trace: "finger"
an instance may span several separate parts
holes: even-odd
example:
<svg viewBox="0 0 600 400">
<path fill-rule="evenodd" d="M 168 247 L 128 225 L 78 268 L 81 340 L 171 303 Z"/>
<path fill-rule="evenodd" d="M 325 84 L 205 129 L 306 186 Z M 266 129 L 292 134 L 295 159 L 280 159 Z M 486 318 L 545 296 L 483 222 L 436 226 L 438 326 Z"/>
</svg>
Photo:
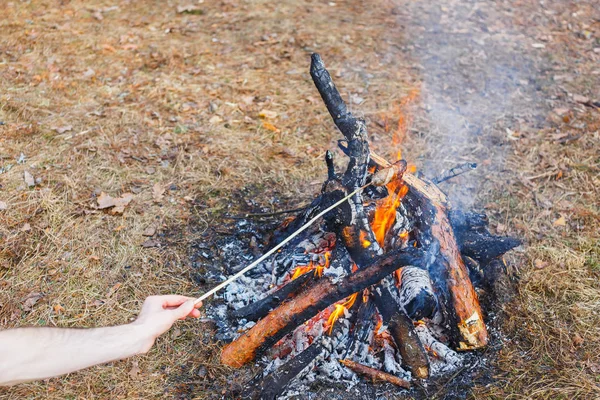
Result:
<svg viewBox="0 0 600 400">
<path fill-rule="evenodd" d="M 172 307 L 177 307 L 186 302 L 187 301 L 192 300 L 192 298 L 186 296 L 178 295 L 162 295 L 164 296 L 159 296 L 163 306 L 163 308 Z"/>
<path fill-rule="evenodd" d="M 171 311 L 172 312 L 174 317 L 178 319 L 183 319 L 187 316 L 194 310 L 194 306 L 193 301 L 192 299 L 186 301 L 182 304 L 176 309 Z"/>
<path fill-rule="evenodd" d="M 200 308 L 204 305 L 203 304 L 201 301 L 197 303 L 196 302 L 195 307 L 196 309 Z"/>
<path fill-rule="evenodd" d="M 195 309 L 188 315 L 191 316 L 193 318 L 199 318 L 201 314 L 199 310 Z"/>
</svg>

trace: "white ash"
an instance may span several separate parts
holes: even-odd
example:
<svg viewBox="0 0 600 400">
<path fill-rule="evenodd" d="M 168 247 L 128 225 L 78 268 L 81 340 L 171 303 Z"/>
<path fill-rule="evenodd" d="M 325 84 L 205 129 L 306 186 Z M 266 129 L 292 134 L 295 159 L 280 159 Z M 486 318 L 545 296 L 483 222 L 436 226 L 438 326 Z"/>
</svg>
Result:
<svg viewBox="0 0 600 400">
<path fill-rule="evenodd" d="M 402 359 L 399 353 L 395 351 L 395 350 L 386 339 L 384 346 L 384 360 L 383 367 L 385 371 L 391 374 L 406 380 L 410 381 L 412 376 L 411 372 L 405 370 L 401 367 Z"/>
<path fill-rule="evenodd" d="M 265 277 L 251 278 L 246 276 L 242 276 L 237 280 L 228 285 L 222 296 L 230 308 L 237 309 L 241 308 L 259 300 L 268 292 L 270 283 Z"/>
<path fill-rule="evenodd" d="M 455 370 L 464 363 L 464 357 L 436 339 L 426 325 L 422 324 L 415 327 L 418 336 L 425 348 L 428 349 L 428 355 L 430 362 L 430 372 L 431 376 L 442 375 Z M 437 356 L 431 354 L 435 352 Z"/>
<path fill-rule="evenodd" d="M 341 266 L 337 267 L 330 266 L 329 268 L 324 269 L 323 273 L 323 277 L 330 278 L 333 284 L 337 283 L 342 279 L 346 277 L 347 273 L 346 269 Z"/>
</svg>

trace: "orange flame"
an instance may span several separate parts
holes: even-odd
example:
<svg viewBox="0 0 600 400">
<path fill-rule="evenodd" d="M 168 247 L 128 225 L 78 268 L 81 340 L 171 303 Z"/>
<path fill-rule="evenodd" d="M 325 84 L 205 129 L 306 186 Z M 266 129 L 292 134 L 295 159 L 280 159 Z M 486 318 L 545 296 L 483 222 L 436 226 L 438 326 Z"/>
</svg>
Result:
<svg viewBox="0 0 600 400">
<path fill-rule="evenodd" d="M 351 308 L 355 301 L 359 293 L 355 293 L 346 298 L 344 302 L 335 304 L 335 308 L 328 318 L 327 325 L 329 325 L 329 329 L 328 334 L 331 335 L 333 327 L 335 323 L 340 316 L 344 314 L 345 310 Z"/>
<path fill-rule="evenodd" d="M 297 279 L 300 276 L 310 271 L 314 270 L 315 275 L 319 277 L 323 277 L 322 276 L 324 269 L 330 267 L 330 260 L 331 252 L 327 251 L 323 253 L 324 259 L 324 263 L 315 265 L 311 260 L 308 265 L 304 266 L 303 265 L 296 267 L 292 275 L 291 280 Z"/>
<path fill-rule="evenodd" d="M 295 269 L 293 274 L 291 278 L 292 280 L 296 279 L 300 276 L 314 269 L 312 261 L 306 266 L 299 266 Z"/>
<path fill-rule="evenodd" d="M 371 224 L 377 240 L 381 247 L 384 247 L 385 236 L 394 224 L 396 215 L 396 211 L 400 204 L 402 199 L 408 192 L 408 187 L 398 180 L 394 180 L 387 185 L 388 191 L 391 193 L 385 198 L 378 201 L 373 220 Z"/>
</svg>

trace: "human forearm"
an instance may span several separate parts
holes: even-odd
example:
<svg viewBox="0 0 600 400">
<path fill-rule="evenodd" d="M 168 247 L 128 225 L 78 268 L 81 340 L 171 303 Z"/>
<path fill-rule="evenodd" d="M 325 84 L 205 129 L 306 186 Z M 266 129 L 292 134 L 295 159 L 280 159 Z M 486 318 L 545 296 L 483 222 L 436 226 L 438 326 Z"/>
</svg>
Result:
<svg viewBox="0 0 600 400">
<path fill-rule="evenodd" d="M 9 385 L 21 382 L 47 378 L 68 373 L 94 365 L 125 358 L 146 351 L 151 345 L 154 339 L 151 334 L 144 332 L 144 325 L 129 324 L 120 326 L 89 329 L 31 328 L 22 328 L 4 331 L 0 331 L 0 385 Z"/>
</svg>

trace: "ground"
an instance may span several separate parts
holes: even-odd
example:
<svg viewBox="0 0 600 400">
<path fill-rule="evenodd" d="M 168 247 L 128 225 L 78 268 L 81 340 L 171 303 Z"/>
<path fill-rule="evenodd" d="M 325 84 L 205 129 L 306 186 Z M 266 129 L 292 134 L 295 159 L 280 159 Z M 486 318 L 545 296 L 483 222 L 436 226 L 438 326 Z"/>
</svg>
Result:
<svg viewBox="0 0 600 400">
<path fill-rule="evenodd" d="M 403 157 L 428 177 L 466 160 L 480 163 L 478 171 L 443 186 L 458 204 L 487 210 L 495 232 L 521 237 L 526 244 L 507 258 L 518 281 L 517 293 L 502 304 L 504 344 L 494 362 L 495 381 L 473 388 L 472 398 L 596 398 L 600 390 L 600 229 L 600 111 L 600 10 L 594 0 L 409 1 L 383 0 L 334 2 L 315 0 L 269 2 L 256 0 L 190 1 L 39 1 L 2 1 L 0 33 L 0 327 L 37 326 L 87 327 L 132 321 L 146 295 L 160 293 L 199 294 L 215 283 L 202 274 L 214 255 L 208 251 L 203 261 L 189 255 L 213 248 L 220 238 L 235 233 L 236 227 L 227 217 L 249 211 L 294 208 L 313 199 L 324 177 L 323 151 L 335 148 L 338 135 L 308 76 L 309 55 L 319 51 L 352 109 L 367 119 L 373 148 L 393 159 L 401 148 Z M 0 390 L 0 399 L 43 398 L 217 398 L 240 377 L 218 363 L 219 344 L 213 340 L 209 322 L 184 322 L 160 339 L 149 354 L 62 377 Z M 134 199 L 120 212 L 98 209 L 104 193 L 116 199 L 130 192 Z"/>
</svg>

